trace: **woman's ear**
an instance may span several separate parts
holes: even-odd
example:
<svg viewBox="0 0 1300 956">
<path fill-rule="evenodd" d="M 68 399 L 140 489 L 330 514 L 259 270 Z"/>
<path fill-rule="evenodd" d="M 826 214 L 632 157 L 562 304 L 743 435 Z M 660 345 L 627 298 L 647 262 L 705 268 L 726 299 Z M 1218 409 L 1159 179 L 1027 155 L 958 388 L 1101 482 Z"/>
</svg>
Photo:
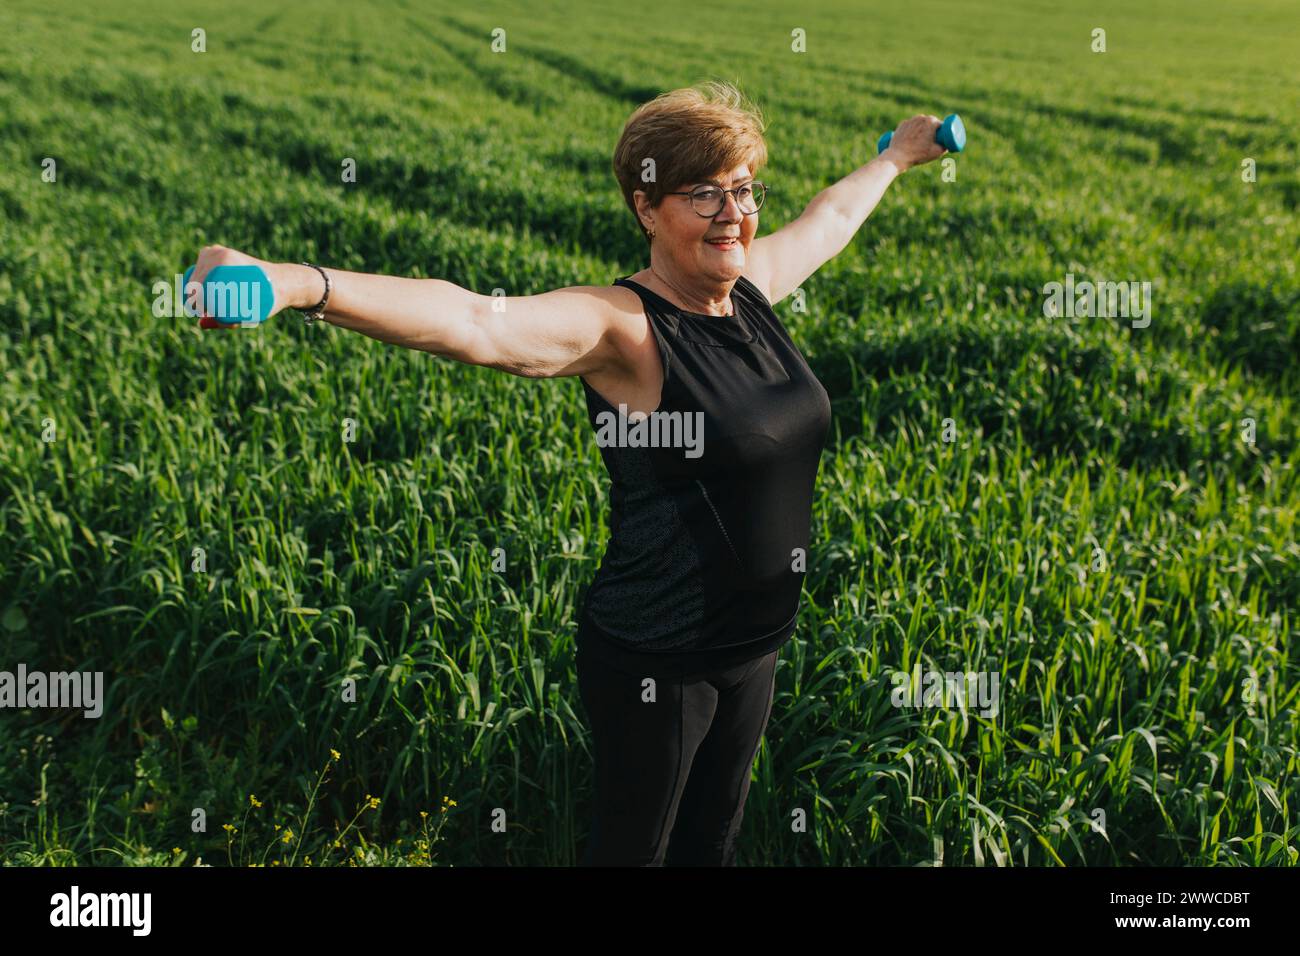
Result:
<svg viewBox="0 0 1300 956">
<path fill-rule="evenodd" d="M 648 199 L 647 193 L 643 190 L 635 190 L 633 196 L 639 221 L 646 232 L 653 234 L 655 229 L 654 217 L 651 215 L 653 208 Z"/>
</svg>

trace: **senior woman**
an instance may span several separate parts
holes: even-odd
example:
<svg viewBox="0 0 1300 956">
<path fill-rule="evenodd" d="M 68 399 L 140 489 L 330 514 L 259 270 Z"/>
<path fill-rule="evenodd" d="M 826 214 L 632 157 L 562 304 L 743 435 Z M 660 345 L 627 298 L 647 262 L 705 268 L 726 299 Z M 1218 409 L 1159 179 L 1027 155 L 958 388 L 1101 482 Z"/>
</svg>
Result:
<svg viewBox="0 0 1300 956">
<path fill-rule="evenodd" d="M 665 93 L 638 108 L 628 119 L 614 153 L 613 173 L 650 247 L 647 267 L 608 286 L 578 286 L 504 299 L 482 295 L 443 280 L 390 277 L 298 264 L 265 262 L 217 245 L 201 250 L 193 278 L 197 283 L 216 265 L 261 265 L 272 282 L 275 312 L 287 307 L 376 339 L 524 377 L 579 376 L 611 486 L 610 540 L 579 614 L 576 669 L 595 751 L 595 813 L 584 865 L 732 865 L 753 762 L 770 714 L 778 650 L 794 632 L 810 535 L 811 496 L 830 419 L 829 398 L 772 309 L 850 241 L 896 176 L 945 152 L 935 141 L 939 118 L 921 114 L 901 123 L 886 150 L 815 196 L 795 220 L 768 236 L 756 238 L 766 188 L 756 178 L 767 160 L 762 117 L 734 86 L 711 83 Z"/>
</svg>

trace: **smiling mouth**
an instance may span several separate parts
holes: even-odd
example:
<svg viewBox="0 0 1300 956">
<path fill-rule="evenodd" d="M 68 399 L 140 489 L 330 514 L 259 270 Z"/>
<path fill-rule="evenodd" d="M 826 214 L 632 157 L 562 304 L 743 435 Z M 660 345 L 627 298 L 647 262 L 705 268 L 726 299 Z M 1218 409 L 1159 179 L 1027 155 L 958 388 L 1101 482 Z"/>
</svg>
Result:
<svg viewBox="0 0 1300 956">
<path fill-rule="evenodd" d="M 727 237 L 722 239 L 711 239 L 705 240 L 707 243 L 721 249 L 729 249 L 735 247 L 739 242 L 738 237 Z"/>
</svg>

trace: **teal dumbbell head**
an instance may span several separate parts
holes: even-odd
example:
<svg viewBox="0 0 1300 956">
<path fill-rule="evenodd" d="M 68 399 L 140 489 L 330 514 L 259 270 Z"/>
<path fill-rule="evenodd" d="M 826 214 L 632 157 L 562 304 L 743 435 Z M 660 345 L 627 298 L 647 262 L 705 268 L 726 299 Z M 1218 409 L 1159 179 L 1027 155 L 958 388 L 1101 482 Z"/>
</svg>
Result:
<svg viewBox="0 0 1300 956">
<path fill-rule="evenodd" d="M 273 306 L 274 293 L 270 280 L 263 269 L 255 265 L 219 265 L 210 270 L 203 281 L 202 310 L 219 324 L 249 326 L 258 325 L 266 320 Z M 186 294 L 184 303 L 186 315 L 196 315 L 191 309 L 188 289 L 194 265 L 184 272 L 182 287 Z"/>
<path fill-rule="evenodd" d="M 966 133 L 961 118 L 955 113 L 949 115 L 943 120 L 939 129 L 936 134 L 936 142 L 951 152 L 962 152 L 966 143 Z M 878 141 L 878 153 L 884 151 L 889 145 L 892 139 L 892 131 L 883 134 Z"/>
</svg>

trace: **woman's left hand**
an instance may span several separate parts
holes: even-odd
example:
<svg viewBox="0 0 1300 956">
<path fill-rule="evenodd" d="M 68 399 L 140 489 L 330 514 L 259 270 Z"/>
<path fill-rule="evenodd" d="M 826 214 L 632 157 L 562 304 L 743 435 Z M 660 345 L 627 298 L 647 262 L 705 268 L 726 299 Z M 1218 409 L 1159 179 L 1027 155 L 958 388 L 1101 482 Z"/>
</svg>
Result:
<svg viewBox="0 0 1300 956">
<path fill-rule="evenodd" d="M 881 155 L 891 154 L 903 170 L 930 162 L 942 156 L 947 150 L 935 140 L 942 121 L 934 115 L 918 114 L 902 122 L 894 132 L 888 147 Z"/>
</svg>

